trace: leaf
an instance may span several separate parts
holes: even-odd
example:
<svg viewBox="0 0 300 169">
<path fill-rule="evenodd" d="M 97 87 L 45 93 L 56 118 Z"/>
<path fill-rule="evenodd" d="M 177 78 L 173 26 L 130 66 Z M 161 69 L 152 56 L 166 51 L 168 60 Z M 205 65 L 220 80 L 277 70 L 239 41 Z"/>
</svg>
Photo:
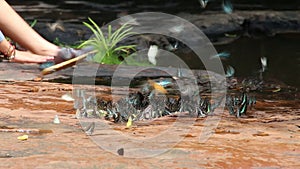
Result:
<svg viewBox="0 0 300 169">
<path fill-rule="evenodd" d="M 281 88 L 276 88 L 278 89 L 275 89 L 272 91 L 273 93 L 281 91 Z"/>
<path fill-rule="evenodd" d="M 103 41 L 103 44 L 106 45 L 106 39 L 103 34 L 99 26 L 90 18 L 88 18 L 89 20 L 93 25 L 96 29 L 97 30 L 95 35 L 98 35 L 99 36 L 99 40 Z"/>
<path fill-rule="evenodd" d="M 128 121 L 126 125 L 126 128 L 130 128 L 132 125 L 132 118 L 133 117 L 129 116 Z"/>
<path fill-rule="evenodd" d="M 123 40 L 127 37 L 134 34 L 134 33 L 130 31 L 133 29 L 126 24 L 123 25 L 114 32 L 112 31 L 112 27 L 110 24 L 108 27 L 108 32 L 107 37 L 105 37 L 99 26 L 90 18 L 88 18 L 91 23 L 91 24 L 84 22 L 82 23 L 86 26 L 93 32 L 94 36 L 90 39 L 85 41 L 80 45 L 78 46 L 82 47 L 89 46 L 93 46 L 97 51 L 96 55 L 93 57 L 93 61 L 98 62 L 96 63 L 113 64 L 118 64 L 122 63 L 119 59 L 119 55 L 123 53 L 120 52 L 125 52 L 128 56 L 128 52 L 129 48 L 131 50 L 135 48 L 135 45 L 127 45 L 117 46 L 118 43 Z"/>
<path fill-rule="evenodd" d="M 74 101 L 75 99 L 69 94 L 64 94 L 64 96 L 63 94 L 61 98 L 66 101 Z"/>
<path fill-rule="evenodd" d="M 129 45 L 127 46 L 120 46 L 114 49 L 113 52 L 124 51 L 125 49 L 126 53 L 128 49 L 133 49 L 134 50 L 136 45 Z"/>
<path fill-rule="evenodd" d="M 226 36 L 224 37 L 235 38 L 237 37 L 237 34 L 231 34 L 225 33 L 224 35 Z"/>
<path fill-rule="evenodd" d="M 100 53 L 102 52 L 98 52 L 93 58 L 93 62 L 94 61 L 98 63 L 102 63 L 103 61 L 104 56 L 105 58 L 105 53 L 104 52 Z"/>
<path fill-rule="evenodd" d="M 27 135 L 23 135 L 18 137 L 17 138 L 17 139 L 23 141 L 28 139 L 30 137 Z"/>
<path fill-rule="evenodd" d="M 31 26 L 32 28 L 36 25 L 37 21 L 36 19 L 30 24 L 30 28 Z"/>
<path fill-rule="evenodd" d="M 129 36 L 134 34 L 136 33 L 131 32 L 129 32 L 133 29 L 131 28 L 122 27 L 120 28 L 114 33 L 115 35 L 112 39 L 112 44 L 113 46 L 116 45 L 116 44 L 124 39 Z"/>
</svg>

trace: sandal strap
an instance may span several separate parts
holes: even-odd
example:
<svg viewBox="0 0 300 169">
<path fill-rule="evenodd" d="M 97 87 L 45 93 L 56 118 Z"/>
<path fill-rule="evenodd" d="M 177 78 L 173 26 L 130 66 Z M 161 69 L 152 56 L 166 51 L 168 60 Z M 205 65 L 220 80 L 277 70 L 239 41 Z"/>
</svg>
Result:
<svg viewBox="0 0 300 169">
<path fill-rule="evenodd" d="M 9 47 L 6 52 L 2 53 L 5 59 L 9 60 L 10 61 L 14 59 L 16 54 L 16 47 L 10 43 L 8 44 L 10 44 Z"/>
</svg>

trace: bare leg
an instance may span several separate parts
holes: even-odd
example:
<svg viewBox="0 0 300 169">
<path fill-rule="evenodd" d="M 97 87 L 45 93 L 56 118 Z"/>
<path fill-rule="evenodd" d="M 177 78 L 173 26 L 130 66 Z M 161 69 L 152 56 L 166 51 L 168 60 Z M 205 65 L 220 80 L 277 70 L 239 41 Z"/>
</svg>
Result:
<svg viewBox="0 0 300 169">
<path fill-rule="evenodd" d="M 0 30 L 6 35 L 19 44 L 23 47 L 29 50 L 33 53 L 40 55 L 51 56 L 57 56 L 59 51 L 59 47 L 49 42 L 42 37 L 36 32 L 17 14 L 10 6 L 5 0 L 0 0 Z"/>
<path fill-rule="evenodd" d="M 16 50 L 15 57 L 12 61 L 13 62 L 31 63 L 42 63 L 52 59 L 54 58 L 50 56 L 43 56 L 34 54 L 28 51 L 22 51 Z M 0 52 L 5 53 L 10 47 L 10 45 L 8 41 L 4 39 L 0 43 Z"/>
</svg>

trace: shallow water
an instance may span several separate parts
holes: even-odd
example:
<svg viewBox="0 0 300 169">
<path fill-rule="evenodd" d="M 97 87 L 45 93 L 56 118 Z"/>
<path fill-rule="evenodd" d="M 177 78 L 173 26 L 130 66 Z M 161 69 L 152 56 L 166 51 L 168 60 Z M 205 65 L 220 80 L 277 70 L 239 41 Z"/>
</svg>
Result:
<svg viewBox="0 0 300 169">
<path fill-rule="evenodd" d="M 38 1 L 34 0 L 28 1 L 19 1 L 13 0 L 8 2 L 27 20 L 31 20 L 36 19 L 40 22 L 53 22 L 58 20 L 70 23 L 76 23 L 80 24 L 89 17 L 93 18 L 97 23 L 106 23 L 115 19 L 121 15 L 147 11 L 159 11 L 174 14 L 182 12 L 196 13 L 200 13 L 204 11 L 200 6 L 198 0 L 189 1 L 171 0 L 158 1 L 160 0 L 144 1 L 131 0 L 126 2 L 117 0 L 89 1 L 63 0 L 65 1 L 50 0 Z M 215 46 L 218 52 L 226 51 L 231 53 L 231 56 L 226 63 L 232 65 L 236 70 L 236 75 L 242 77 L 251 75 L 259 69 L 260 63 L 260 57 L 264 56 L 268 58 L 268 69 L 265 76 L 282 81 L 290 85 L 296 86 L 300 86 L 299 70 L 300 66 L 300 51 L 299 47 L 300 38 L 300 34 L 286 34 L 268 38 L 260 38 L 256 39 L 244 37 L 230 44 Z M 278 0 L 274 1 L 262 0 L 232 0 L 236 10 L 264 10 L 268 9 L 275 10 L 296 10 L 300 9 L 300 1 L 288 0 Z M 222 11 L 219 1 L 209 3 L 207 7 L 206 11 Z M 187 61 L 192 68 L 197 68 L 193 61 Z"/>
<path fill-rule="evenodd" d="M 278 80 L 282 81 L 290 85 L 300 86 L 300 50 L 299 46 L 300 42 L 300 34 L 286 34 L 284 35 L 278 35 L 274 37 L 254 39 L 246 38 L 242 38 L 228 45 L 216 46 L 216 48 L 219 52 L 226 51 L 230 52 L 232 56 L 228 59 L 228 64 L 232 65 L 236 70 L 236 76 L 250 76 L 254 74 L 260 69 L 260 57 L 267 57 L 268 61 L 268 67 L 265 76 L 269 78 L 274 78 Z"/>
</svg>

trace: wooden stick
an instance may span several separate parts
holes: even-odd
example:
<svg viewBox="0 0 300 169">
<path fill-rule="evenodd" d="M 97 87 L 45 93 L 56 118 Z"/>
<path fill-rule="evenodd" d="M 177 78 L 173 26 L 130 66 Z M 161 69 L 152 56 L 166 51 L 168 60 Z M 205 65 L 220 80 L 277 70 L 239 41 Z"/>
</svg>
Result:
<svg viewBox="0 0 300 169">
<path fill-rule="evenodd" d="M 44 71 L 43 69 L 41 73 L 43 77 L 44 74 L 45 75 L 50 74 L 61 68 L 73 63 L 82 59 L 83 59 L 89 55 L 97 52 L 97 50 L 92 50 L 94 51 L 89 51 L 91 52 L 86 53 L 74 58 L 60 63 L 44 69 Z"/>
<path fill-rule="evenodd" d="M 13 129 L 10 128 L 6 129 L 0 129 L 0 132 L 10 132 L 25 133 L 37 134 L 48 133 L 52 133 L 52 130 L 48 130 L 36 129 Z"/>
</svg>

